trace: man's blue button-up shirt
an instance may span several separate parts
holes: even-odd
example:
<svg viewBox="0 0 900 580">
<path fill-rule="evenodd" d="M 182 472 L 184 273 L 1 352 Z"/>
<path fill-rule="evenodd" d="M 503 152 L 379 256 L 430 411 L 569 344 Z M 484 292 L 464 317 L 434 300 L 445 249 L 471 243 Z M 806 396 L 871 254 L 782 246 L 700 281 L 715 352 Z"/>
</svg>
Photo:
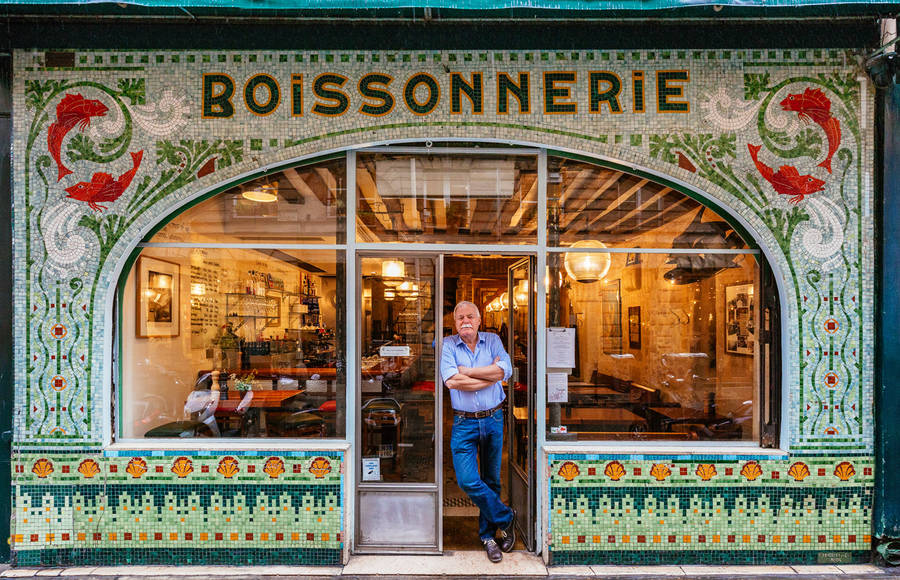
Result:
<svg viewBox="0 0 900 580">
<path fill-rule="evenodd" d="M 444 338 L 441 357 L 441 380 L 446 381 L 458 373 L 458 365 L 472 368 L 492 365 L 495 357 L 501 357 L 496 364 L 504 371 L 504 381 L 512 375 L 511 361 L 498 335 L 492 333 L 478 332 L 478 340 L 474 353 L 457 334 Z M 468 412 L 487 410 L 498 406 L 504 399 L 505 395 L 500 380 L 489 387 L 476 391 L 462 391 L 455 389 L 449 389 L 453 409 Z"/>
</svg>

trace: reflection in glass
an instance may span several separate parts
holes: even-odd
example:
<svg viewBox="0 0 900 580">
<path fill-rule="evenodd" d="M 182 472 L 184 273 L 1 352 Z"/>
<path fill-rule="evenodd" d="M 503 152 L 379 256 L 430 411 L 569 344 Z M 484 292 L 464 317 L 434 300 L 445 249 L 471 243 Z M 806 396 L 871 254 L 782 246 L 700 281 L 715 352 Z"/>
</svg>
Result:
<svg viewBox="0 0 900 580">
<path fill-rule="evenodd" d="M 361 397 L 360 418 L 361 448 L 363 482 L 434 482 L 435 384 L 435 304 L 435 264 L 433 258 L 367 258 L 361 259 L 361 355 L 359 375 Z"/>
<path fill-rule="evenodd" d="M 346 193 L 346 161 L 342 158 L 306 166 L 286 169 L 251 181 L 218 194 L 179 214 L 148 241 L 156 242 L 229 243 L 344 243 L 344 213 Z"/>
<path fill-rule="evenodd" d="M 127 277 L 123 294 L 120 436 L 124 438 L 211 437 L 341 437 L 344 433 L 345 398 L 343 308 L 340 298 L 345 294 L 343 256 L 333 251 L 310 251 L 254 249 L 145 248 L 141 257 L 172 265 L 178 280 L 150 276 L 154 301 L 150 303 L 136 295 L 137 267 Z M 137 325 L 148 315 L 158 322 L 174 314 L 182 331 L 171 336 L 141 336 Z"/>
<path fill-rule="evenodd" d="M 379 154 L 360 154 L 357 159 L 357 239 L 362 242 L 490 243 L 527 244 L 536 242 L 537 216 L 537 178 L 535 157 L 492 155 L 411 155 Z"/>
<path fill-rule="evenodd" d="M 756 373 L 759 351 L 756 344 L 759 310 L 756 303 L 758 268 L 753 254 L 710 254 L 610 253 L 611 265 L 605 278 L 595 283 L 581 283 L 562 273 L 562 253 L 548 254 L 550 289 L 548 296 L 547 326 L 576 328 L 576 365 L 568 378 L 567 401 L 548 403 L 548 438 L 558 440 L 623 439 L 704 440 L 750 440 L 758 438 L 758 402 Z"/>
<path fill-rule="evenodd" d="M 610 247 L 679 248 L 707 249 L 711 248 L 742 249 L 747 247 L 734 228 L 714 212 L 689 197 L 662 184 L 614 169 L 562 158 L 550 157 L 548 161 L 548 243 L 552 246 L 570 246 L 582 240 L 596 240 Z"/>
</svg>

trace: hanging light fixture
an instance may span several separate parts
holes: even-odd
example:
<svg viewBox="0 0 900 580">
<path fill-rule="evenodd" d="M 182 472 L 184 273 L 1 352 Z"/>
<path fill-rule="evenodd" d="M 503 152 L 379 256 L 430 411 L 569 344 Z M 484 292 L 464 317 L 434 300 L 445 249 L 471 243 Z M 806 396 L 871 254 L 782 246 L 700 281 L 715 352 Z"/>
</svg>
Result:
<svg viewBox="0 0 900 580">
<path fill-rule="evenodd" d="M 528 301 L 528 280 L 521 280 L 516 286 L 514 292 L 514 302 L 515 306 L 519 307 L 523 307 L 527 305 Z"/>
<path fill-rule="evenodd" d="M 405 275 L 405 262 L 398 260 L 387 260 L 382 263 L 382 276 L 384 284 L 387 286 L 395 287 L 401 284 Z"/>
<path fill-rule="evenodd" d="M 277 201 L 277 197 L 278 185 L 276 181 L 271 183 L 263 183 L 249 187 L 241 192 L 242 197 L 250 201 L 265 203 L 271 203 Z"/>
<path fill-rule="evenodd" d="M 501 310 L 508 310 L 509 306 L 509 296 L 507 292 L 503 292 L 499 298 L 501 306 Z"/>
<path fill-rule="evenodd" d="M 610 254 L 605 252 L 595 252 L 587 253 L 567 252 L 564 259 L 564 266 L 568 276 L 580 283 L 591 283 L 596 282 L 604 278 L 609 270 L 611 262 Z M 594 248 L 601 249 L 606 247 L 602 242 L 594 240 L 583 240 L 573 244 L 570 248 Z"/>
</svg>

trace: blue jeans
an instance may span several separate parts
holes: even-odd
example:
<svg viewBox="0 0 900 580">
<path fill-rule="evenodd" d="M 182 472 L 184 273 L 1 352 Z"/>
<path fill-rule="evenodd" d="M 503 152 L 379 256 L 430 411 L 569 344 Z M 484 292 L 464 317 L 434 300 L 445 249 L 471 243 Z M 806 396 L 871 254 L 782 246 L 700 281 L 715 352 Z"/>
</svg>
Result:
<svg viewBox="0 0 900 580">
<path fill-rule="evenodd" d="M 507 526 L 512 521 L 513 511 L 501 501 L 501 468 L 503 444 L 503 409 L 494 412 L 491 416 L 479 419 L 454 416 L 451 440 L 451 448 L 458 485 L 480 509 L 479 524 L 479 537 L 483 540 L 494 538 L 496 531 Z M 479 458 L 482 471 L 479 475 Z"/>
</svg>

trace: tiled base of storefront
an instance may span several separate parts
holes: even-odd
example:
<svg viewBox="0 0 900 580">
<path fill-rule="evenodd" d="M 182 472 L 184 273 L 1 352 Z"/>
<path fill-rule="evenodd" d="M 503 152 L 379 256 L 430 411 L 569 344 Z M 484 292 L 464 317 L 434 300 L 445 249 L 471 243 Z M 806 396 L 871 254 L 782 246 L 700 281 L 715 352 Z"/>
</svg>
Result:
<svg viewBox="0 0 900 580">
<path fill-rule="evenodd" d="M 340 577 L 357 579 L 382 577 L 440 577 L 444 578 L 489 576 L 495 578 L 513 578 L 642 577 L 649 578 L 672 577 L 714 577 L 725 578 L 758 577 L 782 578 L 787 577 L 858 578 L 900 576 L 900 569 L 879 568 L 872 565 L 750 566 L 711 566 L 685 565 L 649 566 L 545 566 L 539 556 L 521 552 L 506 554 L 500 564 L 491 564 L 480 551 L 446 552 L 442 557 L 412 556 L 354 556 L 346 566 L 207 566 L 89 566 L 70 568 L 15 568 L 4 570 L 0 577 L 58 576 L 73 578 L 137 578 L 144 577 L 165 578 L 239 578 L 282 577 L 315 578 Z"/>
<path fill-rule="evenodd" d="M 108 549 L 67 549 L 23 550 L 14 552 L 14 561 L 17 566 L 95 566 L 112 564 L 139 565 L 169 564 L 179 562 L 188 565 L 226 565 L 243 566 L 284 564 L 289 565 L 339 565 L 341 560 L 341 549 L 294 548 L 268 549 L 259 548 L 211 549 L 192 549 L 128 548 Z"/>
<path fill-rule="evenodd" d="M 864 551 L 825 552 L 815 551 L 740 551 L 710 550 L 680 551 L 623 550 L 619 551 L 551 551 L 551 565 L 636 565 L 645 566 L 691 564 L 721 565 L 725 566 L 734 565 L 817 565 L 827 561 L 851 564 L 868 562 L 871 558 L 870 552 Z"/>
</svg>

